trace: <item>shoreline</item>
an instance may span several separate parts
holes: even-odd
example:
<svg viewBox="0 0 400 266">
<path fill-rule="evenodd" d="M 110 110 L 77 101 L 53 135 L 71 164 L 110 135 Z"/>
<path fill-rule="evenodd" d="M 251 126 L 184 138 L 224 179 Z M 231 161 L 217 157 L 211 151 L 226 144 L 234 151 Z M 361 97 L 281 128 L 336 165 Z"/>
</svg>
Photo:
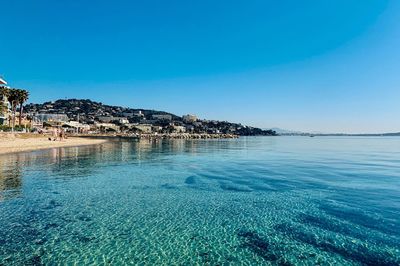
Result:
<svg viewBox="0 0 400 266">
<path fill-rule="evenodd" d="M 238 135 L 230 134 L 219 134 L 197 133 L 152 133 L 130 134 L 124 134 L 118 133 L 116 134 L 77 134 L 72 136 L 76 137 L 87 138 L 93 138 L 100 139 L 98 138 L 109 139 L 133 139 L 137 140 L 144 139 L 235 139 L 240 137 Z"/>
<path fill-rule="evenodd" d="M 66 139 L 61 141 L 48 141 L 49 135 L 42 135 L 25 133 L 19 134 L 4 133 L 0 133 L 0 155 L 5 155 L 17 153 L 22 152 L 29 152 L 33 151 L 50 149 L 55 148 L 70 147 L 74 147 L 94 145 L 102 144 L 107 142 L 108 140 L 104 139 L 86 138 L 82 138 L 78 137 L 70 136 Z"/>
<path fill-rule="evenodd" d="M 161 134 L 83 134 L 69 135 L 68 138 L 61 141 L 51 141 L 47 139 L 53 137 L 48 134 L 20 133 L 10 133 L 0 132 L 0 155 L 12 154 L 22 152 L 28 152 L 55 148 L 70 147 L 75 147 L 102 144 L 114 140 L 151 140 L 174 139 L 234 139 L 240 137 L 232 134 L 203 134 L 183 133 Z"/>
<path fill-rule="evenodd" d="M 29 152 L 54 148 L 86 146 L 102 144 L 114 140 L 150 140 L 173 139 L 234 139 L 239 137 L 237 135 L 227 134 L 192 134 L 184 133 L 162 134 L 138 134 L 134 135 L 122 134 L 85 134 L 69 135 L 68 138 L 61 141 L 51 141 L 47 139 L 53 137 L 48 134 L 20 133 L 8 133 L 0 132 L 0 156 L 3 155 L 13 154 L 23 152 Z"/>
</svg>

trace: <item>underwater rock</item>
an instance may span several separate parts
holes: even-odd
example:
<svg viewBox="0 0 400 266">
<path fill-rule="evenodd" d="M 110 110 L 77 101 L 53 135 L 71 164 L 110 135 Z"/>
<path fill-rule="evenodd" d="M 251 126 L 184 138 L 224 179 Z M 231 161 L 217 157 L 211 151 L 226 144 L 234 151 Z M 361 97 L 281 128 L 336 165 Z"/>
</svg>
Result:
<svg viewBox="0 0 400 266">
<path fill-rule="evenodd" d="M 263 258 L 268 261 L 273 262 L 277 261 L 279 258 L 272 250 L 271 244 L 258 235 L 257 233 L 249 231 L 239 231 L 238 236 L 244 240 L 242 246 L 249 249 L 259 256 Z"/>
</svg>

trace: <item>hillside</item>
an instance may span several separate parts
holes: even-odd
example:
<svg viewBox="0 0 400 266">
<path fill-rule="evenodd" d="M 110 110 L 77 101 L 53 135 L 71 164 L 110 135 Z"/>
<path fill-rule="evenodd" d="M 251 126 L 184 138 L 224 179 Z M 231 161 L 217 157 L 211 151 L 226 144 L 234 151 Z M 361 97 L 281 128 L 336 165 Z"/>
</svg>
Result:
<svg viewBox="0 0 400 266">
<path fill-rule="evenodd" d="M 107 105 L 100 102 L 92 101 L 88 99 L 68 99 L 64 100 L 60 99 L 55 101 L 50 102 L 46 102 L 42 104 L 33 104 L 33 103 L 26 105 L 25 110 L 29 113 L 36 113 L 65 114 L 72 120 L 77 120 L 79 114 L 79 120 L 85 122 L 89 123 L 95 121 L 96 117 L 103 116 L 109 116 L 120 117 L 127 116 L 127 114 L 142 111 L 145 118 L 150 120 L 153 114 L 168 114 L 172 116 L 174 120 L 180 120 L 180 117 L 173 114 L 161 111 L 141 109 L 128 108 L 124 107 Z"/>
<path fill-rule="evenodd" d="M 78 121 L 83 123 L 92 124 L 104 117 L 108 117 L 119 118 L 124 117 L 131 123 L 144 123 L 162 126 L 166 126 L 169 124 L 165 121 L 155 120 L 153 115 L 171 115 L 170 122 L 176 125 L 180 125 L 195 132 L 225 133 L 229 133 L 246 136 L 257 135 L 276 135 L 276 132 L 272 130 L 263 130 L 259 128 L 246 126 L 236 123 L 231 123 L 226 121 L 204 120 L 199 120 L 195 122 L 184 122 L 181 117 L 174 114 L 163 111 L 140 109 L 108 105 L 98 102 L 92 101 L 88 99 L 67 99 L 65 100 L 59 100 L 51 102 L 47 102 L 40 104 L 29 104 L 25 106 L 25 111 L 31 115 L 47 113 L 48 114 L 66 114 L 70 120 Z M 140 112 L 141 116 L 134 115 Z"/>
</svg>

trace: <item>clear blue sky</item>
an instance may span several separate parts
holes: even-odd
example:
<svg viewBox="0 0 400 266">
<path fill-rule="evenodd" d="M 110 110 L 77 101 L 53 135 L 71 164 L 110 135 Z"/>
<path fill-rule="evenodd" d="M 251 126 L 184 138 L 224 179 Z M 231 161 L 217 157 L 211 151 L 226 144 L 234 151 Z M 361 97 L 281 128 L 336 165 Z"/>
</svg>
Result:
<svg viewBox="0 0 400 266">
<path fill-rule="evenodd" d="M 297 130 L 331 132 L 367 132 L 400 131 L 400 0 L 337 0 L 227 1 L 185 1 L 150 1 L 0 0 L 1 15 L 0 26 L 0 74 L 6 78 L 11 86 L 26 88 L 31 92 L 31 102 L 40 102 L 62 98 L 88 98 L 110 104 L 164 110 L 178 114 L 193 113 L 203 118 L 226 120 L 262 127 L 278 127 Z"/>
</svg>

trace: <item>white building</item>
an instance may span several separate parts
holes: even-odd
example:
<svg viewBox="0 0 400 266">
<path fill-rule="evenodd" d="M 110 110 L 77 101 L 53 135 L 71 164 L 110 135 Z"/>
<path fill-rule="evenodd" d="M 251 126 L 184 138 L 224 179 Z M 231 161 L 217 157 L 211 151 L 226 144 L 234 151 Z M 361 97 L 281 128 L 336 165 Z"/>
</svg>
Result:
<svg viewBox="0 0 400 266">
<path fill-rule="evenodd" d="M 68 122 L 69 120 L 68 116 L 65 114 L 54 114 L 41 113 L 34 115 L 33 120 L 41 123 L 45 122 L 49 122 L 60 123 Z"/>
<path fill-rule="evenodd" d="M 143 112 L 139 110 L 140 111 L 135 111 L 133 114 L 134 116 L 139 117 L 144 117 L 144 116 Z"/>
<path fill-rule="evenodd" d="M 121 117 L 107 116 L 98 116 L 97 119 L 99 122 L 106 123 L 110 123 L 116 121 L 117 121 L 122 124 L 129 124 L 129 120 L 125 117 Z"/>
<path fill-rule="evenodd" d="M 110 129 L 115 131 L 119 131 L 120 127 L 116 125 L 111 123 L 95 123 L 95 126 L 97 130 L 104 131 L 102 130 L 106 131 Z"/>
<path fill-rule="evenodd" d="M 0 79 L 0 85 L 7 85 L 7 83 L 1 76 Z"/>
<path fill-rule="evenodd" d="M 124 124 L 129 124 L 129 120 L 125 118 L 122 117 L 118 119 L 119 123 Z"/>
<path fill-rule="evenodd" d="M 185 133 L 186 131 L 186 127 L 182 126 L 173 126 L 175 132 L 180 133 Z"/>
<path fill-rule="evenodd" d="M 73 128 L 76 133 L 87 133 L 91 129 L 90 125 L 80 123 L 76 121 L 71 121 L 64 124 L 65 125 L 70 126 L 68 127 Z"/>
<path fill-rule="evenodd" d="M 152 128 L 153 126 L 149 124 L 137 124 L 139 125 L 134 125 L 133 128 L 135 128 L 139 130 L 143 133 L 152 133 Z"/>
<path fill-rule="evenodd" d="M 144 117 L 144 113 L 143 115 L 142 111 L 138 110 L 140 111 L 127 112 L 123 112 L 122 115 L 122 116 L 131 118 L 134 117 Z"/>
<path fill-rule="evenodd" d="M 185 115 L 182 117 L 183 121 L 187 123 L 191 123 L 196 122 L 198 118 L 197 117 L 197 116 L 189 114 L 188 114 L 186 115 Z"/>
</svg>

